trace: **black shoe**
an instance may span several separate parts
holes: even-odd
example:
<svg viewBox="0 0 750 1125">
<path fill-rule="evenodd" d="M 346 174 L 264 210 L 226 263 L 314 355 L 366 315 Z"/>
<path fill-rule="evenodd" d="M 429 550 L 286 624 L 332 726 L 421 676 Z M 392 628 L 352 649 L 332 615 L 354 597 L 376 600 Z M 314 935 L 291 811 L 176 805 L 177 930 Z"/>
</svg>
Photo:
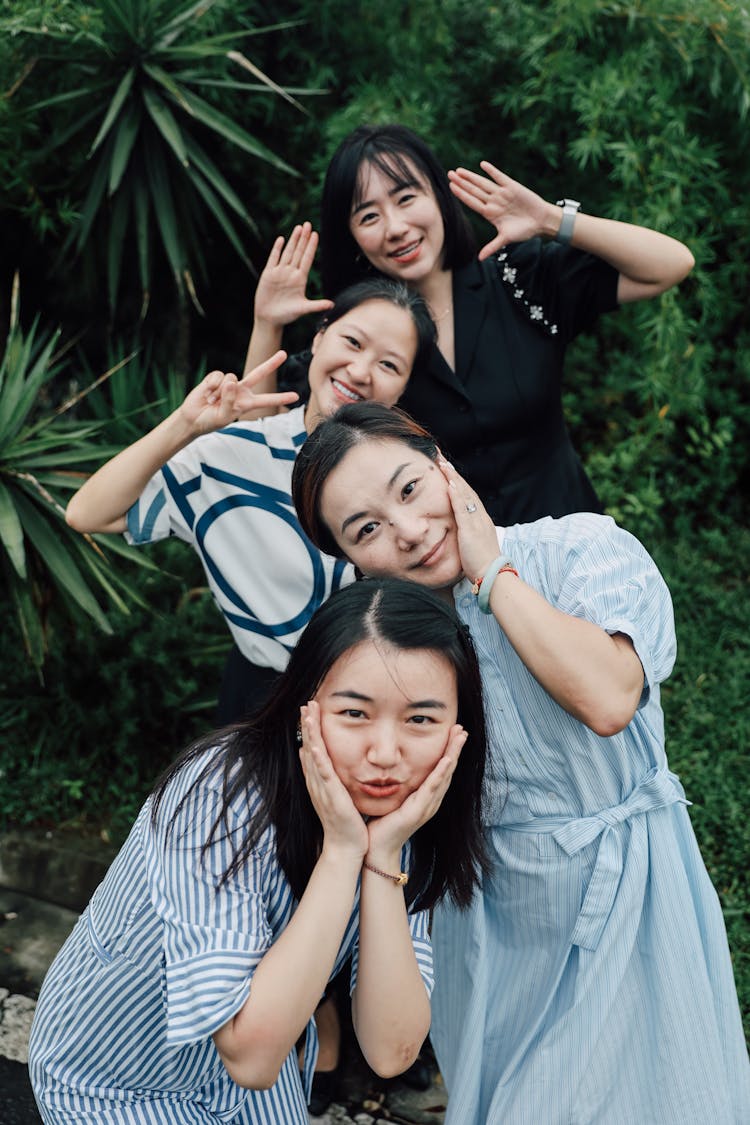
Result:
<svg viewBox="0 0 750 1125">
<path fill-rule="evenodd" d="M 311 1096 L 308 1107 L 310 1115 L 319 1116 L 326 1111 L 338 1092 L 339 1068 L 328 1071 L 316 1071 L 313 1076 Z"/>
</svg>

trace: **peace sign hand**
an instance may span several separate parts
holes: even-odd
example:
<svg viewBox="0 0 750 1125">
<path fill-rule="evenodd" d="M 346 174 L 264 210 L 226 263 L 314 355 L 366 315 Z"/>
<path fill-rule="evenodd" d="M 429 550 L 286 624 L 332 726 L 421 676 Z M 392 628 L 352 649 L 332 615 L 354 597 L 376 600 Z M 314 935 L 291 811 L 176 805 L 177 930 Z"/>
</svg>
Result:
<svg viewBox="0 0 750 1125">
<path fill-rule="evenodd" d="M 195 436 L 216 431 L 235 421 L 243 414 L 261 409 L 294 403 L 299 398 L 295 392 L 286 392 L 255 394 L 252 389 L 255 384 L 275 371 L 286 359 L 285 351 L 278 351 L 269 359 L 251 371 L 240 381 L 235 374 L 216 370 L 207 374 L 198 386 L 187 395 L 180 408 L 181 415 Z"/>
<path fill-rule="evenodd" d="M 256 290 L 254 306 L 255 321 L 281 328 L 306 314 L 324 312 L 332 307 L 333 302 L 325 299 L 311 300 L 307 298 L 305 292 L 318 244 L 318 235 L 307 221 L 302 224 L 295 226 L 287 242 L 281 235 L 275 240 L 264 269 L 260 276 Z"/>
<path fill-rule="evenodd" d="M 483 176 L 462 167 L 448 172 L 452 193 L 463 203 L 496 227 L 498 234 L 481 249 L 478 256 L 481 261 L 496 253 L 509 243 L 524 241 L 545 232 L 551 223 L 554 230 L 554 207 L 534 192 L 512 179 L 488 161 L 481 161 L 480 166 L 487 175 Z"/>
</svg>

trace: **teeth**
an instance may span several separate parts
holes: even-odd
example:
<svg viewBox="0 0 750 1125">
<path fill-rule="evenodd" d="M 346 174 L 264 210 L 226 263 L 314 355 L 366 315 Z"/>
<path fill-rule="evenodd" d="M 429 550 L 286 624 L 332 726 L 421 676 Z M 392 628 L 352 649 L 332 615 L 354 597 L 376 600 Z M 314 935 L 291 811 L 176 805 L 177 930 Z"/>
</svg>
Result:
<svg viewBox="0 0 750 1125">
<path fill-rule="evenodd" d="M 353 401 L 360 401 L 364 400 L 364 396 L 348 388 L 335 379 L 331 380 L 335 388 L 342 394 Z"/>
<path fill-rule="evenodd" d="M 414 251 L 418 246 L 418 241 L 393 253 L 391 256 L 397 258 L 408 255 Z"/>
</svg>

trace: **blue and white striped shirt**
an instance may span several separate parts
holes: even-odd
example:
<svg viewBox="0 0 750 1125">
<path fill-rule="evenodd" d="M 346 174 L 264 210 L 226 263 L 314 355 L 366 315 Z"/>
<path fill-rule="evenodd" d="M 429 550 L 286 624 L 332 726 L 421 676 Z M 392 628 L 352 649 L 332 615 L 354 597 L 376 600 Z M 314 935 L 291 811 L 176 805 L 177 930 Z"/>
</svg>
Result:
<svg viewBox="0 0 750 1125">
<path fill-rule="evenodd" d="M 47 1125 L 101 1121 L 126 1125 L 196 1125 L 212 1121 L 242 1125 L 301 1125 L 309 1120 L 295 1050 L 287 1057 L 277 1082 L 269 1091 L 247 1091 L 232 1082 L 214 1045 L 211 1035 L 237 1013 L 249 996 L 254 969 L 289 922 L 297 903 L 277 861 L 272 828 L 266 831 L 239 874 L 220 887 L 219 880 L 259 798 L 236 801 L 228 811 L 228 833 L 221 828 L 203 860 L 200 852 L 222 804 L 222 769 L 217 769 L 186 800 L 169 835 L 165 827 L 207 760 L 205 756 L 186 766 L 168 788 L 153 827 L 150 801 L 145 804 L 123 848 L 47 974 L 38 1002 L 29 1048 L 30 1071 L 41 1114 Z M 432 963 L 425 911 L 408 916 L 415 953 L 428 993 L 432 987 Z M 352 956 L 355 983 L 358 934 L 358 892 L 332 975 Z M 314 1068 L 317 1040 L 312 1020 L 308 1030 L 304 1071 L 308 1087 Z"/>
<path fill-rule="evenodd" d="M 295 459 L 306 437 L 303 405 L 291 411 L 252 422 L 237 422 L 221 430 L 195 439 L 155 473 L 128 514 L 125 538 L 134 545 L 143 545 L 173 535 L 190 544 L 199 556 L 214 597 L 242 654 L 252 663 L 282 671 L 300 635 L 316 608 L 340 587 L 354 581 L 353 567 L 318 551 L 302 532 L 291 500 L 291 478 Z"/>
</svg>

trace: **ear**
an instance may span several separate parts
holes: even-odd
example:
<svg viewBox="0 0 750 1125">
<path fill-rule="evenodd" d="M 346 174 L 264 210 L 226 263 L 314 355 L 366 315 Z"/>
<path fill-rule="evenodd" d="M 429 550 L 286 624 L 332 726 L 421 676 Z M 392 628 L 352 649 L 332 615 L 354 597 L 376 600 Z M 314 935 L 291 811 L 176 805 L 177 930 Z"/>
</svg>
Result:
<svg viewBox="0 0 750 1125">
<path fill-rule="evenodd" d="M 310 346 L 310 351 L 314 356 L 320 339 L 325 333 L 325 326 L 318 331 L 314 337 Z"/>
</svg>

